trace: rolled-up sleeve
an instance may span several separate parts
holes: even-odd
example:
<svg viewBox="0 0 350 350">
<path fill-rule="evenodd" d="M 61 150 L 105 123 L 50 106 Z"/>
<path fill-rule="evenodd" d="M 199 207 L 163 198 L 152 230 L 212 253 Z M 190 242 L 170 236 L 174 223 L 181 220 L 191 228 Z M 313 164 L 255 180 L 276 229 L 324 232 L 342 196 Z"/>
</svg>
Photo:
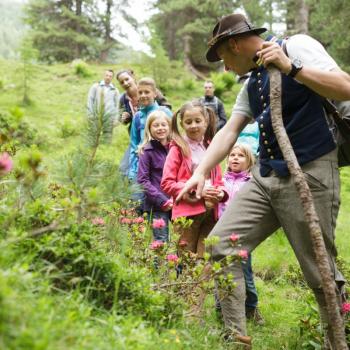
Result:
<svg viewBox="0 0 350 350">
<path fill-rule="evenodd" d="M 249 104 L 248 89 L 247 90 L 249 79 L 247 79 L 244 83 L 240 91 L 237 96 L 236 101 L 234 105 L 232 110 L 231 117 L 234 117 L 235 114 L 238 114 L 243 115 L 250 119 L 253 119 L 253 114 L 252 112 Z"/>
</svg>

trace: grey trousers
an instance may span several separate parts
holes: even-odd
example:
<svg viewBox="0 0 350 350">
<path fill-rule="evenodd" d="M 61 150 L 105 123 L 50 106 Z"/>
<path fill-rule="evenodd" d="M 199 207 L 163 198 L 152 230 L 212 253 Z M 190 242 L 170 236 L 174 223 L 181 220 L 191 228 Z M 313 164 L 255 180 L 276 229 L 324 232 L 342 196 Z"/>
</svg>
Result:
<svg viewBox="0 0 350 350">
<path fill-rule="evenodd" d="M 314 292 L 319 305 L 323 321 L 327 323 L 327 317 L 323 292 L 321 286 L 321 278 L 316 263 L 311 240 L 301 204 L 295 186 L 291 177 L 279 177 L 273 172 L 267 177 L 260 177 L 258 165 L 252 171 L 253 178 L 237 194 L 209 235 L 215 235 L 220 237 L 220 243 L 212 248 L 211 254 L 214 260 L 219 260 L 226 256 L 234 254 L 236 248 L 232 247 L 229 237 L 233 232 L 239 234 L 241 247 L 238 248 L 251 251 L 280 227 L 282 227 L 295 253 L 307 282 Z M 332 271 L 336 280 L 341 284 L 345 282 L 343 277 L 336 268 L 335 259 L 337 253 L 334 243 L 334 233 L 340 202 L 339 198 L 340 184 L 336 150 L 335 150 L 302 167 L 312 193 L 316 209 L 320 219 L 320 223 Z M 237 286 L 231 295 L 222 295 L 221 305 L 226 328 L 246 336 L 245 303 L 245 289 L 243 273 L 240 263 L 234 263 L 227 268 L 227 273 L 233 273 Z"/>
</svg>

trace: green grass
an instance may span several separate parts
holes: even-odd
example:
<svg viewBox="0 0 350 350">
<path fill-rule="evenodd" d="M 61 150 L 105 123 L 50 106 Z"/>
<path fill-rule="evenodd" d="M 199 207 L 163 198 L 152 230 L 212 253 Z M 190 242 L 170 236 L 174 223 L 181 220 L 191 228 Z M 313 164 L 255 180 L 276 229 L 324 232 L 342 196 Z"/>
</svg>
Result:
<svg viewBox="0 0 350 350">
<path fill-rule="evenodd" d="M 159 332 L 139 318 L 131 315 L 122 317 L 112 313 L 94 314 L 88 302 L 76 294 L 53 293 L 47 284 L 25 268 L 16 266 L 11 270 L 0 270 L 0 344 L 0 349 L 54 349 L 156 349 L 227 349 L 220 342 L 221 325 L 216 319 L 212 297 L 208 295 L 203 321 L 182 322 L 172 329 Z M 22 106 L 22 71 L 19 62 L 0 60 L 0 108 L 6 110 L 16 105 L 21 106 L 25 113 L 25 120 L 35 127 L 46 140 L 42 150 L 49 173 L 60 161 L 62 156 L 77 148 L 81 143 L 81 138 L 85 117 L 85 106 L 88 89 L 94 81 L 99 80 L 107 66 L 90 64 L 88 68 L 92 73 L 91 77 L 83 78 L 75 75 L 73 66 L 66 64 L 48 66 L 35 64 L 29 84 L 29 94 L 32 104 L 28 106 Z M 260 307 L 266 320 L 266 326 L 255 326 L 249 323 L 249 331 L 254 340 L 254 348 L 260 350 L 301 349 L 300 341 L 299 320 L 308 315 L 308 302 L 313 298 L 300 279 L 300 270 L 291 248 L 283 233 L 279 231 L 262 243 L 253 254 L 253 263 L 260 300 Z M 345 266 L 350 266 L 349 234 L 350 220 L 350 168 L 341 170 L 342 188 L 342 203 L 336 233 L 336 239 L 339 251 Z M 175 111 L 185 101 L 202 95 L 202 83 L 195 81 L 191 83 L 180 81 L 166 90 L 168 100 L 172 103 Z M 127 146 L 128 136 L 126 127 L 119 125 L 115 128 L 112 146 L 113 152 L 105 156 L 120 160 Z M 224 95 L 226 110 L 229 115 L 238 87 L 234 85 L 234 90 Z M 138 77 L 151 74 L 143 67 L 135 65 L 135 70 Z M 72 135 L 63 137 L 63 123 L 73 130 Z M 111 66 L 115 71 L 128 65 L 119 64 Z M 11 339 L 3 338 L 1 334 L 11 335 Z M 1 323 L 2 319 L 10 320 L 9 324 Z"/>
</svg>

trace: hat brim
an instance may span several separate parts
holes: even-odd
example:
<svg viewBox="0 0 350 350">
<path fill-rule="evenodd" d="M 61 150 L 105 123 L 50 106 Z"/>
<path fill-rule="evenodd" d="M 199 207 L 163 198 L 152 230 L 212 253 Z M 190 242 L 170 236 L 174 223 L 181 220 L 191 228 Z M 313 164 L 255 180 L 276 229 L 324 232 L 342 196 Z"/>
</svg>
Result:
<svg viewBox="0 0 350 350">
<path fill-rule="evenodd" d="M 237 35 L 248 33 L 254 33 L 258 35 L 259 35 L 267 31 L 267 29 L 265 28 L 254 28 L 254 29 L 240 33 L 228 35 L 221 38 L 213 45 L 209 48 L 206 54 L 206 58 L 208 62 L 216 62 L 221 61 L 220 57 L 217 54 L 217 49 L 223 41 L 228 39 L 229 37 L 233 37 Z"/>
</svg>

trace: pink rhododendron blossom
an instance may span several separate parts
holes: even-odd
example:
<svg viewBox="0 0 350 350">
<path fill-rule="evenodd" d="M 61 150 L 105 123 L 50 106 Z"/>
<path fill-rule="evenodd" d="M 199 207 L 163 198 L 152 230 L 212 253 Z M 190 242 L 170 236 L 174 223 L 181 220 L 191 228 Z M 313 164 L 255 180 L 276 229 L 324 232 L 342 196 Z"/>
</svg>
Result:
<svg viewBox="0 0 350 350">
<path fill-rule="evenodd" d="M 245 260 L 248 259 L 248 251 L 246 250 L 241 250 L 238 252 L 238 256 Z"/>
<path fill-rule="evenodd" d="M 185 240 L 180 240 L 178 244 L 180 247 L 186 247 L 188 244 L 189 243 Z"/>
<path fill-rule="evenodd" d="M 100 217 L 97 217 L 92 219 L 92 224 L 95 225 L 104 225 L 105 223 L 104 219 Z"/>
<path fill-rule="evenodd" d="M 153 223 L 152 226 L 154 229 L 161 228 L 165 227 L 166 225 L 165 221 L 161 218 L 159 219 L 153 219 Z"/>
<path fill-rule="evenodd" d="M 144 222 L 144 218 L 142 217 L 138 217 L 134 219 L 133 222 L 137 224 L 138 223 L 143 223 Z"/>
<path fill-rule="evenodd" d="M 161 248 L 164 247 L 165 243 L 164 245 L 164 242 L 156 240 L 157 241 L 154 241 L 152 242 L 150 247 L 152 250 L 156 250 Z"/>
<path fill-rule="evenodd" d="M 0 157 L 0 174 L 5 174 L 11 171 L 11 170 L 13 166 L 13 162 L 11 158 L 7 152 L 4 152 Z"/>
<path fill-rule="evenodd" d="M 350 312 L 350 303 L 343 303 L 342 306 L 341 310 L 343 314 L 346 314 Z"/>
<path fill-rule="evenodd" d="M 168 262 L 172 262 L 177 263 L 179 259 L 177 255 L 173 254 L 168 254 L 166 258 Z"/>
<path fill-rule="evenodd" d="M 229 238 L 232 243 L 233 241 L 233 243 L 238 241 L 239 239 L 239 235 L 235 233 L 232 233 Z"/>
</svg>

